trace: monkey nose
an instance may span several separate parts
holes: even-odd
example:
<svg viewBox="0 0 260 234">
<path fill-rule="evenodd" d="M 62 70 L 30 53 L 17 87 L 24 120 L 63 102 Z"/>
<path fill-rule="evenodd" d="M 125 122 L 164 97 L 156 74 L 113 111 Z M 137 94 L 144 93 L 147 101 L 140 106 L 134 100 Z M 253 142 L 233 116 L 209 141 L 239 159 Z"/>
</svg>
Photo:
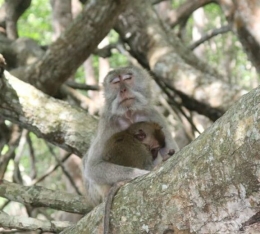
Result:
<svg viewBox="0 0 260 234">
<path fill-rule="evenodd" d="M 122 93 L 126 92 L 126 88 L 121 88 L 120 92 Z"/>
</svg>

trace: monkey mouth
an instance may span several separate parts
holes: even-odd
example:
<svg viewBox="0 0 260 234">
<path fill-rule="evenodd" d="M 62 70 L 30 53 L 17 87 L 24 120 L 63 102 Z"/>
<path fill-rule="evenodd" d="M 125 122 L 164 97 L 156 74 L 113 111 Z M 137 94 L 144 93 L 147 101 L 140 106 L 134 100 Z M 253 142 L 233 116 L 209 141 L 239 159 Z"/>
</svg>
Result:
<svg viewBox="0 0 260 234">
<path fill-rule="evenodd" d="M 126 98 L 121 101 L 120 104 L 124 104 L 131 103 L 133 102 L 135 98 L 129 97 L 130 98 Z"/>
</svg>

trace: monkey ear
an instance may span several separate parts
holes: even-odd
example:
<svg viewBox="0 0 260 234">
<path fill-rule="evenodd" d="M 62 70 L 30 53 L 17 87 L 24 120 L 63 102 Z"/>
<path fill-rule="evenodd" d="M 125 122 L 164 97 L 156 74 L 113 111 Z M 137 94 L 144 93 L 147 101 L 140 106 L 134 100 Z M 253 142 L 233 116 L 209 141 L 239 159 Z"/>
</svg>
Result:
<svg viewBox="0 0 260 234">
<path fill-rule="evenodd" d="M 146 137 L 146 136 L 145 132 L 141 129 L 139 129 L 134 135 L 134 137 L 138 139 L 139 141 L 143 141 Z"/>
</svg>

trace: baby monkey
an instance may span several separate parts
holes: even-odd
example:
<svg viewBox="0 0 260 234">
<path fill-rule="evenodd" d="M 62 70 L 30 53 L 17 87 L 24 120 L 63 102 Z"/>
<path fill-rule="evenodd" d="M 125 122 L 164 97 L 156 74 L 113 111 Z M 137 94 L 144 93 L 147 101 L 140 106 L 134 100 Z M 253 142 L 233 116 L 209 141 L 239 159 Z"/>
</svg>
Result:
<svg viewBox="0 0 260 234">
<path fill-rule="evenodd" d="M 165 152 L 165 137 L 165 136 L 160 125 L 154 122 L 138 122 L 129 126 L 126 130 L 116 133 L 109 138 L 105 145 L 103 155 L 104 155 L 103 159 L 111 163 L 116 164 L 123 166 L 137 168 L 142 169 L 151 170 L 162 161 L 156 158 L 159 158 L 158 155 L 163 148 Z M 125 182 L 119 182 L 111 188 L 108 194 L 105 207 L 104 224 L 104 234 L 109 234 L 109 216 L 112 204 L 112 201 L 114 196 L 118 190 Z M 175 153 L 174 149 L 168 149 L 168 155 L 161 151 L 161 156 L 163 161 L 167 160 L 171 156 Z"/>
<path fill-rule="evenodd" d="M 160 163 L 157 159 L 159 153 L 161 149 L 165 148 L 165 138 L 164 134 L 160 125 L 154 122 L 138 122 L 131 125 L 126 130 L 116 133 L 106 142 L 103 153 L 104 157 L 103 159 L 108 162 L 123 166 L 137 168 L 142 169 L 151 170 Z M 168 150 L 168 155 L 161 153 L 163 161 L 167 160 L 171 156 L 176 152 L 172 149 Z"/>
</svg>

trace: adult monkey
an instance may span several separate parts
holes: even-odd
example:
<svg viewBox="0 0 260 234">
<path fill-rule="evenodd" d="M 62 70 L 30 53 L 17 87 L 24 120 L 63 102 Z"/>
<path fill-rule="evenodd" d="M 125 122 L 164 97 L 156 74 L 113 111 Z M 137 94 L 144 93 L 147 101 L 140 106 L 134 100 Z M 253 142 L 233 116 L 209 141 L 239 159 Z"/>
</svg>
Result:
<svg viewBox="0 0 260 234">
<path fill-rule="evenodd" d="M 127 128 L 133 123 L 143 121 L 149 121 L 156 122 L 161 125 L 165 136 L 166 145 L 164 155 L 168 154 L 168 149 L 173 149 L 177 152 L 179 148 L 173 139 L 165 121 L 161 115 L 155 110 L 152 104 L 150 86 L 150 77 L 147 71 L 143 69 L 135 67 L 122 67 L 114 70 L 108 73 L 104 80 L 104 90 L 105 104 L 99 122 L 97 133 L 97 135 L 91 145 L 88 152 L 83 159 L 84 173 L 84 178 L 88 187 L 88 192 L 92 200 L 95 205 L 101 202 L 107 194 L 103 193 L 112 185 L 121 181 L 130 180 L 142 175 L 146 174 L 150 171 L 134 168 L 121 166 L 104 161 L 102 154 L 105 143 L 114 133 L 119 132 Z M 157 163 L 161 162 L 158 158 L 162 156 L 158 156 Z"/>
</svg>

